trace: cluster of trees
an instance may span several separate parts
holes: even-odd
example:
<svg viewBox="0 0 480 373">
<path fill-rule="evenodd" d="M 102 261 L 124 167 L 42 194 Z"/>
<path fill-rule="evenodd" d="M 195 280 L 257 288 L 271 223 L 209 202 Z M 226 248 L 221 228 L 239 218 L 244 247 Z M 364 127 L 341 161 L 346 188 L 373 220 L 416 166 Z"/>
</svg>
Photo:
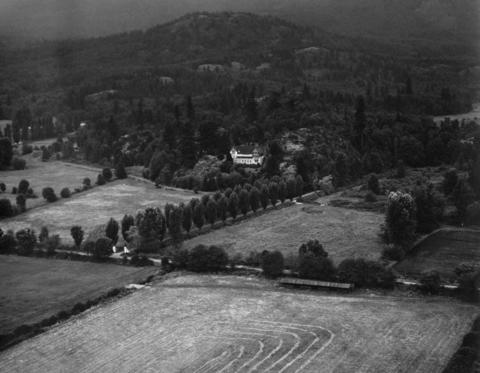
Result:
<svg viewBox="0 0 480 373">
<path fill-rule="evenodd" d="M 391 270 L 387 269 L 378 262 L 361 259 L 345 259 L 336 267 L 329 257 L 322 244 L 317 240 L 311 240 L 300 246 L 294 265 L 292 269 L 298 272 L 298 276 L 301 278 L 326 281 L 337 281 L 356 284 L 354 285 L 358 287 L 369 287 L 392 288 L 395 281 L 395 277 Z M 277 251 L 270 252 L 266 251 L 260 255 L 260 263 L 265 274 L 270 277 L 277 277 L 282 275 L 284 267 L 284 260 L 283 255 Z"/>
</svg>

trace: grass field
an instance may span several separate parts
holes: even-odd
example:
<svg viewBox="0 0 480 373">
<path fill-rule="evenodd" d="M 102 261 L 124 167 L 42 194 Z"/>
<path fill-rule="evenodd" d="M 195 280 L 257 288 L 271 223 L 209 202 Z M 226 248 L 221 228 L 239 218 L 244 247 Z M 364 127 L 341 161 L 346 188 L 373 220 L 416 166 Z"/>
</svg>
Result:
<svg viewBox="0 0 480 373">
<path fill-rule="evenodd" d="M 219 245 L 226 249 L 229 255 L 240 254 L 245 257 L 250 251 L 279 250 L 285 255 L 292 253 L 296 254 L 300 245 L 310 239 L 317 239 L 322 243 L 332 259 L 338 264 L 343 259 L 360 257 L 374 260 L 380 258 L 383 247 L 382 242 L 378 235 L 384 217 L 380 214 L 317 204 L 303 204 L 280 209 L 258 217 L 244 221 L 234 225 L 199 236 L 184 242 L 185 248 L 191 248 L 198 244 Z"/>
<path fill-rule="evenodd" d="M 145 279 L 150 274 L 156 272 L 152 267 L 146 268 L 127 267 L 118 265 L 89 263 L 61 260 L 19 257 L 0 255 L 0 281 L 2 288 L 0 292 L 0 334 L 8 333 L 20 325 L 34 323 L 51 316 L 60 311 L 70 309 L 78 302 L 84 302 L 105 293 L 110 289 Z"/>
<path fill-rule="evenodd" d="M 23 157 L 27 163 L 27 169 L 23 170 L 16 170 L 0 171 L 0 182 L 5 183 L 7 188 L 5 193 L 0 194 L 0 198 L 9 198 L 14 205 L 16 202 L 16 195 L 11 194 L 12 187 L 18 187 L 19 182 L 23 179 L 29 180 L 30 186 L 39 198 L 27 199 L 27 209 L 47 204 L 42 195 L 42 191 L 44 187 L 52 187 L 55 191 L 58 197 L 60 197 L 60 192 L 64 187 L 68 187 L 72 191 L 76 188 L 82 186 L 83 178 L 88 177 L 92 180 L 92 185 L 95 183 L 98 173 L 88 169 L 80 168 L 58 161 L 41 162 L 40 157 L 33 157 L 31 154 Z"/>
<path fill-rule="evenodd" d="M 407 258 L 395 266 L 396 271 L 412 276 L 417 276 L 425 271 L 436 270 L 445 278 L 452 278 L 456 267 L 463 263 L 476 264 L 480 264 L 480 231 L 456 229 L 446 229 L 433 234 L 419 244 L 414 255 Z"/>
<path fill-rule="evenodd" d="M 0 353 L 0 372 L 169 372 L 312 372 L 360 373 L 365 372 L 439 372 L 444 367 L 479 310 L 473 306 L 439 298 L 401 298 L 382 296 L 327 296 L 312 292 L 280 290 L 263 280 L 215 276 L 186 276 L 173 279 L 136 292 L 119 300 L 91 310 L 31 339 Z"/>
<path fill-rule="evenodd" d="M 68 199 L 64 199 L 40 208 L 29 211 L 13 218 L 2 220 L 2 228 L 17 230 L 23 227 L 33 227 L 38 233 L 42 226 L 47 226 L 51 233 L 58 234 L 66 241 L 71 242 L 70 229 L 73 225 L 81 225 L 86 233 L 85 238 L 96 227 L 106 223 L 111 216 L 120 221 L 125 214 L 135 214 L 137 210 L 152 206 L 163 208 L 166 203 L 174 203 L 187 202 L 192 198 L 196 196 L 193 192 L 162 189 L 157 189 L 153 185 L 128 179 L 114 181 L 103 186 L 95 187 L 89 191 L 78 194 Z"/>
</svg>

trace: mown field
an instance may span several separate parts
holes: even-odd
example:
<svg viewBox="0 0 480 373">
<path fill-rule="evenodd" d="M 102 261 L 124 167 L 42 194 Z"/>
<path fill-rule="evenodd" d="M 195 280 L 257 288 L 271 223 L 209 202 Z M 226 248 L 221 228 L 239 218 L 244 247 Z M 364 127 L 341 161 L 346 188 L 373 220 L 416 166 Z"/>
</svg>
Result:
<svg viewBox="0 0 480 373">
<path fill-rule="evenodd" d="M 0 293 L 0 334 L 5 334 L 10 332 L 20 325 L 38 322 L 61 311 L 71 309 L 77 302 L 84 302 L 106 293 L 109 289 L 126 285 L 133 282 L 142 280 L 156 271 L 152 267 L 146 268 L 139 268 L 108 264 L 102 264 L 61 260 L 8 256 L 0 255 L 0 282 L 2 286 Z"/>
<path fill-rule="evenodd" d="M 68 187 L 72 191 L 76 188 L 82 187 L 83 179 L 87 177 L 91 179 L 92 185 L 95 183 L 98 173 L 91 169 L 78 167 L 58 161 L 41 162 L 40 152 L 37 157 L 33 157 L 31 154 L 23 157 L 27 163 L 27 168 L 24 170 L 16 170 L 0 171 L 0 182 L 6 183 L 6 192 L 0 194 L 0 198 L 7 198 L 11 200 L 12 204 L 16 204 L 16 195 L 11 193 L 13 187 L 18 187 L 19 182 L 23 179 L 29 181 L 30 186 L 38 197 L 34 199 L 27 199 L 27 209 L 47 204 L 42 195 L 43 188 L 48 187 L 52 187 L 55 191 L 58 197 L 60 197 L 60 192 L 64 187 Z"/>
<path fill-rule="evenodd" d="M 430 236 L 418 245 L 414 255 L 408 257 L 394 267 L 398 272 L 412 276 L 417 276 L 425 271 L 436 270 L 445 278 L 454 278 L 454 269 L 462 263 L 473 264 L 480 264 L 480 230 L 458 229 L 445 229 Z"/>
<path fill-rule="evenodd" d="M 5 351 L 0 353 L 0 372 L 9 372 L 173 372 L 321 372 L 439 372 L 445 366 L 479 309 L 473 306 L 439 298 L 414 298 L 343 296 L 327 296 L 312 292 L 280 290 L 264 280 L 215 276 L 192 276 L 173 279 L 136 292 L 119 300 L 91 310 Z"/>
<path fill-rule="evenodd" d="M 23 227 L 33 227 L 38 233 L 42 226 L 47 226 L 51 233 L 58 234 L 66 242 L 72 241 L 70 234 L 70 228 L 75 225 L 82 226 L 87 236 L 95 227 L 106 223 L 111 216 L 120 221 L 125 214 L 134 214 L 139 210 L 151 206 L 163 208 L 166 203 L 174 203 L 187 202 L 196 195 L 192 192 L 175 190 L 159 189 L 148 183 L 139 182 L 131 179 L 124 179 L 111 182 L 103 186 L 99 186 L 85 192 L 75 195 L 68 199 L 62 199 L 57 202 L 24 213 L 13 218 L 2 220 L 2 228 L 17 230 Z M 75 170 L 80 174 L 84 170 Z"/>
<path fill-rule="evenodd" d="M 194 238 L 184 242 L 185 248 L 191 248 L 199 244 L 216 245 L 223 247 L 230 255 L 241 254 L 244 258 L 252 251 L 262 252 L 264 250 L 279 250 L 285 255 L 296 254 L 300 245 L 310 239 L 317 239 L 322 243 L 332 259 L 338 264 L 342 260 L 348 258 L 363 258 L 375 260 L 381 257 L 383 244 L 379 236 L 380 226 L 384 219 L 383 215 L 377 213 L 333 207 L 326 204 L 327 199 L 319 199 L 323 203 L 296 205 L 268 213 Z"/>
</svg>

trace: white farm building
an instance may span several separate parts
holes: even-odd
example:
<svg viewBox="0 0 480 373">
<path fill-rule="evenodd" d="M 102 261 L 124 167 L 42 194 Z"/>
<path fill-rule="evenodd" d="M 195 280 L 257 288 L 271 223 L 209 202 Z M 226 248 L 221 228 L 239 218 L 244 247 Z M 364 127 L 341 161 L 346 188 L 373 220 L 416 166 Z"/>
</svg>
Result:
<svg viewBox="0 0 480 373">
<path fill-rule="evenodd" d="M 254 145 L 242 145 L 231 148 L 230 153 L 235 164 L 250 165 L 262 165 L 264 158 L 262 150 L 258 146 Z"/>
</svg>

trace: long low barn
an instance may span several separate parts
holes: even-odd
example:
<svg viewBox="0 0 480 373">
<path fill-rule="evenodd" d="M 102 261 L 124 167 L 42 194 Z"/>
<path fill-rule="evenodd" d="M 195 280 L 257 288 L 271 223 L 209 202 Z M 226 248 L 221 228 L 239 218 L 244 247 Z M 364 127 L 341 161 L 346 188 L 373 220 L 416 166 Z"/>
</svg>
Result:
<svg viewBox="0 0 480 373">
<path fill-rule="evenodd" d="M 311 280 L 305 279 L 291 278 L 283 277 L 278 280 L 279 284 L 284 285 L 307 286 L 316 287 L 335 288 L 340 289 L 351 290 L 354 288 L 354 284 L 348 283 L 329 282 L 323 281 Z"/>
</svg>

